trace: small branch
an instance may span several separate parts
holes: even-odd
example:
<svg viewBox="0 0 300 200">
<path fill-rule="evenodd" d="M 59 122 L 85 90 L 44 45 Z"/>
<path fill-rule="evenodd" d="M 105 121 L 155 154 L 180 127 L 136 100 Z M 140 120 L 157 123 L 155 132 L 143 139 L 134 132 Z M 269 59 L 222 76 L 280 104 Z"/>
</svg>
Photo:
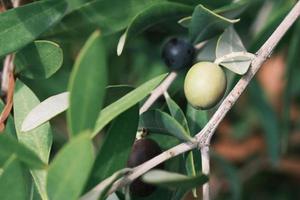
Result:
<svg viewBox="0 0 300 200">
<path fill-rule="evenodd" d="M 210 165 L 209 146 L 204 146 L 200 148 L 201 152 L 202 168 L 202 173 L 206 175 L 209 175 L 210 171 Z M 202 188 L 203 192 L 203 200 L 209 200 L 210 198 L 210 196 L 209 191 L 210 193 L 209 186 L 209 182 L 208 182 L 204 184 Z"/>
<path fill-rule="evenodd" d="M 299 0 L 289 13 L 269 38 L 259 50 L 256 54 L 256 58 L 252 60 L 251 66 L 248 72 L 243 76 L 221 104 L 218 109 L 206 125 L 196 136 L 200 144 L 205 145 L 209 145 L 211 138 L 219 124 L 240 96 L 263 63 L 270 55 L 273 50 L 283 36 L 296 20 L 300 14 L 300 2 Z"/>
<path fill-rule="evenodd" d="M 119 188 L 124 186 L 130 183 L 137 178 L 154 167 L 165 161 L 178 155 L 191 150 L 195 148 L 203 148 L 209 145 L 211 137 L 219 124 L 226 114 L 231 108 L 241 94 L 245 89 L 250 81 L 266 59 L 268 58 L 272 51 L 279 41 L 295 21 L 299 17 L 300 13 L 300 2 L 299 0 L 290 12 L 256 54 L 257 56 L 252 62 L 251 66 L 248 72 L 244 75 L 225 99 L 220 106 L 213 116 L 203 129 L 196 135 L 197 143 L 188 143 L 186 142 L 178 145 L 164 152 L 142 164 L 134 168 L 130 174 L 125 176 L 119 181 L 115 182 L 109 192 L 112 193 Z M 209 163 L 207 158 L 204 165 L 206 165 Z M 209 171 L 209 166 L 205 168 Z M 148 109 L 144 109 L 144 111 Z"/>
<path fill-rule="evenodd" d="M 177 72 L 173 71 L 164 79 L 164 80 L 157 88 L 153 90 L 150 96 L 143 105 L 140 109 L 139 113 L 141 114 L 148 110 L 157 99 L 169 88 L 172 83 L 176 78 L 177 76 Z"/>
</svg>

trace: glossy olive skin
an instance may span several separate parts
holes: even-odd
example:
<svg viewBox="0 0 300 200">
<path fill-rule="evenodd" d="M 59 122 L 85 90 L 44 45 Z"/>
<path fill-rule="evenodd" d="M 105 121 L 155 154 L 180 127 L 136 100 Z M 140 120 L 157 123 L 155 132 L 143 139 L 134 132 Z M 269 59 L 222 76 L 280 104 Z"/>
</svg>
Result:
<svg viewBox="0 0 300 200">
<path fill-rule="evenodd" d="M 191 67 L 187 74 L 185 78 L 184 85 L 184 89 L 185 95 L 189 103 L 194 107 L 198 109 L 207 109 L 211 108 L 217 104 L 221 99 L 225 93 L 227 80 L 224 72 L 221 67 L 216 64 L 209 62 L 199 62 Z"/>
<path fill-rule="evenodd" d="M 136 141 L 133 146 L 132 151 L 127 162 L 127 166 L 131 168 L 135 167 L 147 161 L 156 156 L 162 152 L 160 147 L 159 146 L 155 141 L 150 139 L 143 138 Z M 134 196 L 141 197 L 145 197 L 150 195 L 154 192 L 156 188 L 154 186 L 144 183 L 139 178 L 137 179 L 131 183 L 130 188 L 130 194 Z M 154 168 L 164 169 L 163 168 L 163 164 L 161 164 Z"/>
<path fill-rule="evenodd" d="M 172 38 L 166 42 L 163 47 L 162 52 L 162 57 L 166 65 L 172 70 L 178 70 L 186 68 L 189 68 L 192 64 L 194 59 L 195 51 L 195 50 L 192 44 L 186 40 L 185 40 L 181 38 Z"/>
</svg>

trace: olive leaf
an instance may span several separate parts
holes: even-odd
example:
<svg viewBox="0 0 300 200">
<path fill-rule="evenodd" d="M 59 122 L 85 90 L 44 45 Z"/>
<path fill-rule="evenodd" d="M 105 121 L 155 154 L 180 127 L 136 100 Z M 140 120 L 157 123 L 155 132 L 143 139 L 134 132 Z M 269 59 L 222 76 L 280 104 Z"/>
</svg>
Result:
<svg viewBox="0 0 300 200">
<path fill-rule="evenodd" d="M 232 20 L 224 17 L 208 9 L 202 5 L 198 5 L 194 10 L 189 27 L 189 34 L 191 41 L 195 44 L 213 37 L 220 33 L 229 26 L 239 21 L 239 19 Z"/>
<path fill-rule="evenodd" d="M 179 18 L 187 15 L 191 13 L 192 11 L 192 7 L 181 4 L 168 2 L 165 2 L 161 3 L 155 4 L 149 7 L 142 11 L 133 18 L 126 30 L 119 40 L 118 46 L 117 49 L 117 55 L 121 55 L 122 52 L 126 42 L 130 39 L 132 38 L 139 33 L 153 25 L 164 21 Z"/>
<path fill-rule="evenodd" d="M 0 13 L 0 57 L 17 50 L 28 44 L 34 40 L 38 37 L 45 31 L 56 23 L 63 17 L 65 12 L 67 8 L 67 3 L 64 1 L 58 1 L 46 0 L 44 1 L 39 1 L 20 7 L 8 10 L 8 11 Z"/>
<path fill-rule="evenodd" d="M 208 181 L 208 177 L 202 174 L 196 175 L 198 176 L 191 177 L 176 173 L 164 171 L 165 170 L 151 170 L 142 176 L 142 180 L 147 183 L 160 186 L 165 187 L 172 189 L 178 188 L 186 190 L 189 190 L 205 183 Z"/>
<path fill-rule="evenodd" d="M 233 27 L 232 26 L 227 29 L 224 32 L 219 38 L 217 43 L 216 52 L 216 58 L 215 63 L 219 64 L 227 68 L 233 72 L 238 74 L 241 75 L 245 74 L 248 70 L 250 66 L 251 62 L 254 57 L 254 55 L 252 54 L 247 52 L 239 36 L 235 31 Z"/>
<path fill-rule="evenodd" d="M 69 100 L 68 102 L 69 96 L 69 92 L 64 92 L 50 97 L 46 99 L 31 110 L 27 115 L 22 124 L 21 129 L 22 132 L 26 132 L 31 130 L 43 124 L 59 114 L 65 111 L 69 106 Z"/>
<path fill-rule="evenodd" d="M 144 128 L 150 131 L 151 132 L 171 135 L 181 140 L 186 141 L 190 141 L 193 139 L 192 138 L 182 125 L 171 116 L 167 113 L 163 112 L 159 110 L 151 110 L 144 112 L 141 116 L 141 118 L 139 126 L 140 128 Z"/>
<path fill-rule="evenodd" d="M 63 61 L 63 54 L 62 50 L 59 45 L 53 42 L 44 40 L 37 40 L 30 44 L 25 47 L 16 53 L 14 63 L 15 61 L 15 72 L 20 74 L 28 78 L 35 78 L 39 79 L 48 78 L 54 74 L 62 65 Z"/>
<path fill-rule="evenodd" d="M 88 39 L 85 44 L 82 48 L 77 58 L 70 76 L 69 85 L 69 89 L 70 93 L 69 97 L 70 103 L 69 108 L 67 111 L 67 119 L 68 125 L 71 135 L 76 135 L 83 131 L 89 130 L 93 130 L 95 126 L 96 121 L 104 101 L 105 92 L 105 88 L 107 84 L 107 73 L 106 50 L 103 43 L 103 40 L 100 34 L 100 31 L 96 30 Z"/>
<path fill-rule="evenodd" d="M 92 189 L 81 197 L 80 200 L 105 200 L 108 194 L 107 194 L 109 190 L 112 186 L 114 182 L 132 170 L 129 168 L 125 168 L 115 172 L 115 173 L 106 179 L 102 181 L 100 185 Z"/>
</svg>

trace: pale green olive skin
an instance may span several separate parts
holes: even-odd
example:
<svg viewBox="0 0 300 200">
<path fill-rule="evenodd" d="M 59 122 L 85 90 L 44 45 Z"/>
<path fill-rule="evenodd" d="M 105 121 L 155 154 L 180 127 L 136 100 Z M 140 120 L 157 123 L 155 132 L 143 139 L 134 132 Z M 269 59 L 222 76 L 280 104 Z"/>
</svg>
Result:
<svg viewBox="0 0 300 200">
<path fill-rule="evenodd" d="M 225 93 L 226 87 L 227 82 L 225 74 L 221 67 L 216 64 L 209 62 L 199 62 L 191 67 L 187 74 L 185 78 L 184 85 L 184 92 L 187 99 L 190 104 L 194 107 L 198 109 L 207 109 L 211 108 L 217 104 L 221 99 Z"/>
</svg>

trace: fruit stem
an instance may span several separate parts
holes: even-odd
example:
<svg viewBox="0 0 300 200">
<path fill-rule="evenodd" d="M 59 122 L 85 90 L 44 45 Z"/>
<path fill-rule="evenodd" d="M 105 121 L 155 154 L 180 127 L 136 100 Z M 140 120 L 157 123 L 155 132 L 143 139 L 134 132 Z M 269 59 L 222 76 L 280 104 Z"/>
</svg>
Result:
<svg viewBox="0 0 300 200">
<path fill-rule="evenodd" d="M 163 81 L 158 87 L 153 90 L 150 96 L 143 105 L 140 109 L 139 114 L 140 112 L 140 115 L 149 109 L 156 100 L 169 88 L 172 83 L 176 78 L 177 77 L 177 73 L 176 71 L 172 71 Z"/>
</svg>

